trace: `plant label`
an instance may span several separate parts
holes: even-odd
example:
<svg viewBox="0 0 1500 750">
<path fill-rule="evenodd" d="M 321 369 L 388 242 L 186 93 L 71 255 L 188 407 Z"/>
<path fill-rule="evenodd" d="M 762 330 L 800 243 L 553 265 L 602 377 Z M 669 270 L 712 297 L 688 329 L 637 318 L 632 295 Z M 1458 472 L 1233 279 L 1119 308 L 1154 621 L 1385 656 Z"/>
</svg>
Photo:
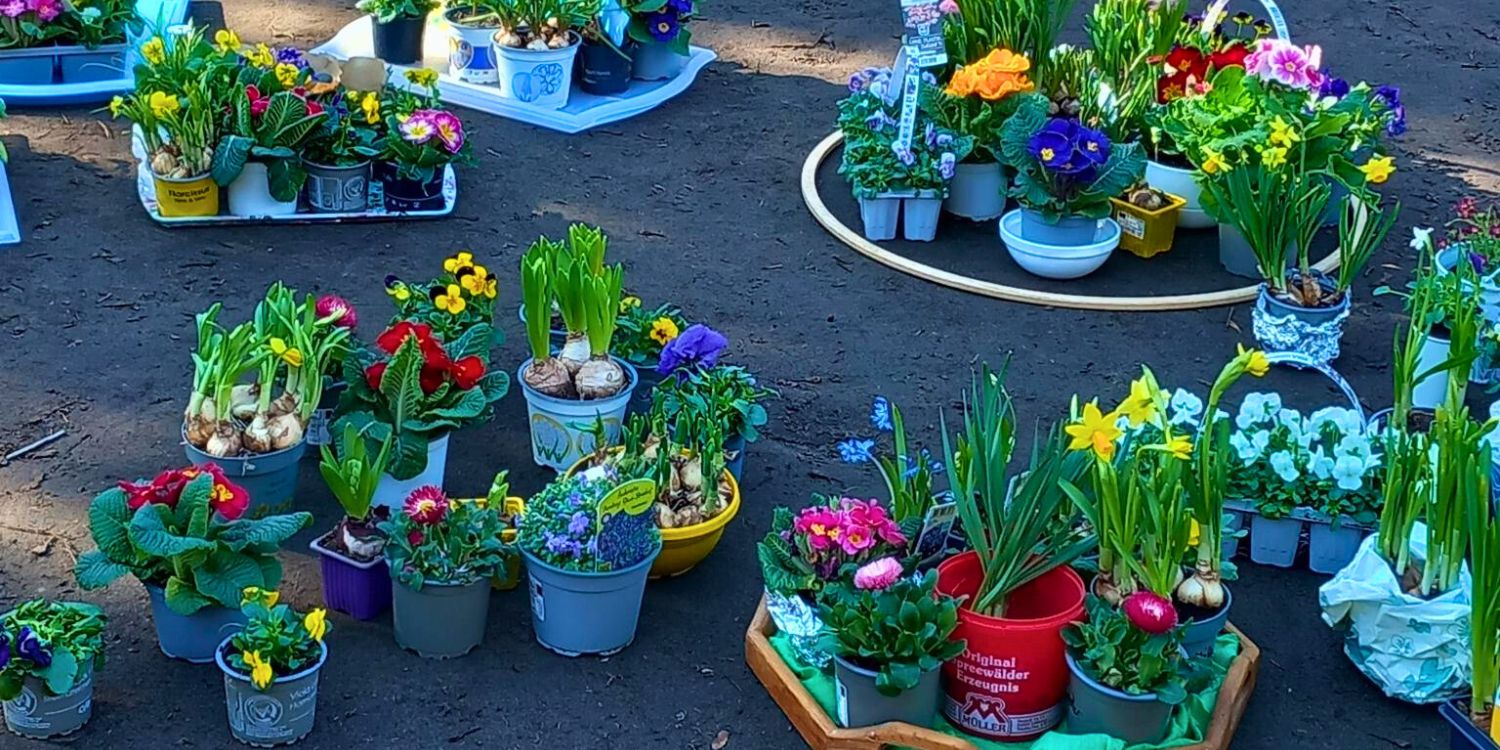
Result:
<svg viewBox="0 0 1500 750">
<path fill-rule="evenodd" d="M 908 65 L 907 53 L 905 47 L 900 47 L 892 66 L 891 81 L 893 85 L 888 86 L 882 94 L 882 98 L 886 105 L 893 105 L 901 95 L 902 89 L 899 84 L 904 82 Z"/>
<path fill-rule="evenodd" d="M 529 585 L 531 604 L 534 615 L 539 622 L 545 622 L 546 618 L 545 602 L 544 600 L 542 586 L 538 581 L 532 578 Z"/>
<path fill-rule="evenodd" d="M 624 482 L 610 491 L 599 503 L 599 518 L 601 523 L 610 516 L 622 512 L 632 515 L 640 515 L 652 507 L 657 497 L 656 485 L 652 480 L 643 478 Z"/>
<path fill-rule="evenodd" d="M 920 68 L 913 65 L 908 65 L 905 70 L 905 74 L 901 84 L 901 112 L 899 120 L 898 141 L 902 147 L 909 150 L 913 138 L 922 73 Z"/>
<path fill-rule="evenodd" d="M 923 564 L 943 554 L 947 546 L 947 542 L 956 518 L 956 503 L 949 501 L 931 506 L 925 515 L 921 530 L 912 542 L 911 550 Z"/>
<path fill-rule="evenodd" d="M 836 699 L 837 717 L 839 725 L 845 727 L 849 727 L 848 704 L 848 700 L 847 689 L 843 682 L 835 677 L 836 691 Z"/>
<path fill-rule="evenodd" d="M 942 32 L 943 24 L 943 14 L 940 9 L 938 0 L 901 0 L 901 6 L 904 34 L 903 47 L 908 50 L 911 64 L 919 68 L 933 67 L 945 64 L 947 59 Z"/>
</svg>

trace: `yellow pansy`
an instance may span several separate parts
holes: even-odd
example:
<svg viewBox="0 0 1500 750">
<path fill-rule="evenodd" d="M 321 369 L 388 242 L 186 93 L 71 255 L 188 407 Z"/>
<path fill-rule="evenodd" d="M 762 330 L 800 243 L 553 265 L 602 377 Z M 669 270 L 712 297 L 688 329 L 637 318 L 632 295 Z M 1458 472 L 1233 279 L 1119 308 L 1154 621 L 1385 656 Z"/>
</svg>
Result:
<svg viewBox="0 0 1500 750">
<path fill-rule="evenodd" d="M 473 265 L 458 277 L 462 287 L 472 295 L 476 296 L 484 293 L 491 278 L 484 266 L 480 265 Z"/>
<path fill-rule="evenodd" d="M 1270 142 L 1275 146 L 1287 148 L 1302 140 L 1301 136 L 1284 120 L 1278 114 L 1271 123 L 1271 132 L 1269 138 Z"/>
<path fill-rule="evenodd" d="M 149 63 L 153 65 L 159 65 L 164 62 L 166 54 L 166 50 L 164 42 L 160 36 L 153 36 L 143 44 L 141 49 L 141 53 L 144 59 Z"/>
<path fill-rule="evenodd" d="M 484 289 L 484 294 L 487 298 L 492 299 L 496 298 L 498 291 L 496 276 L 490 275 Z"/>
<path fill-rule="evenodd" d="M 289 365 L 295 367 L 301 367 L 304 360 L 302 352 L 298 348 L 289 346 L 284 340 L 278 337 L 272 337 L 269 341 L 269 347 L 272 353 Z"/>
<path fill-rule="evenodd" d="M 326 611 L 321 608 L 316 608 L 305 615 L 303 621 L 303 625 L 315 641 L 321 642 L 328 629 L 326 618 Z"/>
<path fill-rule="evenodd" d="M 1359 168 L 1370 184 L 1383 184 L 1396 170 L 1393 157 L 1388 156 L 1374 156 L 1364 165 Z"/>
<path fill-rule="evenodd" d="M 1263 162 L 1267 167 L 1274 168 L 1287 164 L 1287 156 L 1288 150 L 1284 147 L 1269 147 L 1264 149 L 1260 152 Z"/>
<path fill-rule="evenodd" d="M 448 284 L 445 289 L 434 289 L 433 301 L 437 308 L 455 315 L 461 314 L 467 305 L 462 296 L 460 287 L 455 284 Z"/>
<path fill-rule="evenodd" d="M 404 74 L 406 80 L 417 85 L 430 88 L 437 81 L 438 75 L 434 70 L 423 68 L 414 68 L 406 70 Z"/>
<path fill-rule="evenodd" d="M 1069 445 L 1069 450 L 1082 450 L 1091 449 L 1099 458 L 1108 459 L 1113 457 L 1115 449 L 1115 441 L 1123 434 L 1116 423 L 1119 416 L 1114 413 L 1102 414 L 1096 401 L 1091 401 L 1084 406 L 1080 421 L 1066 426 L 1065 431 L 1072 439 Z"/>
<path fill-rule="evenodd" d="M 268 69 L 275 65 L 275 56 L 269 47 L 263 43 L 258 43 L 254 49 L 245 55 L 247 62 L 253 66 L 264 69 Z"/>
<path fill-rule="evenodd" d="M 622 296 L 620 303 L 619 310 L 622 314 L 631 308 L 637 308 L 641 306 L 641 302 L 640 298 L 632 295 Z"/>
<path fill-rule="evenodd" d="M 679 328 L 675 322 L 671 319 L 666 317 L 660 317 L 653 321 L 649 335 L 653 341 L 664 346 L 678 336 L 680 332 Z"/>
<path fill-rule="evenodd" d="M 446 272 L 456 275 L 461 270 L 473 266 L 473 257 L 472 253 L 465 251 L 461 251 L 443 261 L 443 267 Z"/>
<path fill-rule="evenodd" d="M 270 663 L 262 658 L 258 651 L 242 652 L 241 657 L 245 664 L 251 671 L 250 677 L 253 685 L 259 689 L 266 689 L 274 680 L 274 674 Z"/>
<path fill-rule="evenodd" d="M 411 293 L 409 287 L 403 282 L 396 280 L 388 280 L 386 286 L 386 293 L 397 301 L 404 302 L 410 299 Z"/>
<path fill-rule="evenodd" d="M 373 92 L 367 92 L 360 101 L 360 106 L 365 118 L 366 124 L 374 124 L 378 123 L 381 109 L 379 97 Z"/>
<path fill-rule="evenodd" d="M 1200 167 L 1205 174 L 1215 174 L 1221 171 L 1227 172 L 1233 170 L 1230 164 L 1221 153 L 1210 148 L 1204 148 L 1204 155 L 1203 162 Z"/>
<path fill-rule="evenodd" d="M 180 110 L 181 106 L 177 97 L 158 91 L 150 94 L 148 101 L 149 107 L 156 118 L 161 119 L 167 118 Z"/>
<path fill-rule="evenodd" d="M 278 81 L 283 87 L 291 88 L 297 85 L 300 72 L 296 66 L 288 63 L 279 63 L 274 67 L 274 72 Z"/>
<path fill-rule="evenodd" d="M 266 590 L 256 586 L 250 586 L 242 589 L 242 604 L 254 602 L 259 602 L 268 608 L 274 606 L 279 600 L 279 592 L 272 590 Z"/>
<path fill-rule="evenodd" d="M 242 44 L 241 40 L 234 31 L 227 29 L 220 29 L 215 33 L 214 38 L 216 48 L 223 53 L 236 52 L 241 48 Z"/>
<path fill-rule="evenodd" d="M 1242 345 L 1237 345 L 1237 356 L 1245 360 L 1246 372 L 1256 377 L 1262 377 L 1268 373 L 1271 363 L 1263 351 L 1252 349 L 1248 350 Z"/>
</svg>

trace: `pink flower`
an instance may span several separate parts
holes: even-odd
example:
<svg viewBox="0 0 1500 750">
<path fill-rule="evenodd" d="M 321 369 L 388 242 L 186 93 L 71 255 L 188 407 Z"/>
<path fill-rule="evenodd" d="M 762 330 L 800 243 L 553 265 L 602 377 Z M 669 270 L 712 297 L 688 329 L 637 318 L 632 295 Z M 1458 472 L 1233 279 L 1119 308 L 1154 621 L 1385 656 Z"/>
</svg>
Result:
<svg viewBox="0 0 1500 750">
<path fill-rule="evenodd" d="M 1472 196 L 1467 196 L 1460 199 L 1457 205 L 1456 210 L 1457 216 L 1462 219 L 1473 219 L 1477 213 L 1478 203 L 1476 198 Z"/>
<path fill-rule="evenodd" d="M 412 529 L 414 530 L 409 531 L 407 537 L 408 544 L 412 547 L 416 547 L 422 544 L 425 539 L 425 535 L 419 530 Z"/>
<path fill-rule="evenodd" d="M 437 137 L 449 153 L 458 153 L 464 143 L 465 139 L 462 124 L 458 117 L 449 112 L 443 111 L 435 111 L 430 118 Z"/>
<path fill-rule="evenodd" d="M 350 329 L 356 328 L 358 318 L 355 309 L 344 299 L 336 295 L 328 294 L 322 296 L 316 301 L 315 312 L 318 318 L 325 318 L 335 315 L 339 316 L 333 320 L 335 326 Z"/>
<path fill-rule="evenodd" d="M 51 21 L 60 15 L 62 9 L 59 0 L 28 0 L 28 5 L 30 9 L 37 13 L 38 17 L 44 21 Z"/>
<path fill-rule="evenodd" d="M 1324 77 L 1319 68 L 1321 64 L 1321 48 L 1317 46 L 1299 47 L 1287 41 L 1278 39 L 1263 39 L 1258 42 L 1256 48 L 1245 60 L 1245 67 L 1248 73 L 1266 81 L 1273 81 L 1289 87 L 1303 89 L 1315 88 L 1322 83 Z"/>
<path fill-rule="evenodd" d="M 404 140 L 417 144 L 425 144 L 435 136 L 436 129 L 433 123 L 431 110 L 417 110 L 410 115 L 407 120 L 399 125 L 399 130 Z"/>
<path fill-rule="evenodd" d="M 888 588 L 899 580 L 903 572 L 901 564 L 893 557 L 884 557 L 869 563 L 859 568 L 854 575 L 854 583 L 857 589 L 873 591 L 879 591 Z"/>
<path fill-rule="evenodd" d="M 18 17 L 27 11 L 27 6 L 25 0 L 4 0 L 0 2 L 0 14 L 10 18 L 14 18 Z"/>
<path fill-rule="evenodd" d="M 850 556 L 855 556 L 875 546 L 876 540 L 871 531 L 868 527 L 849 525 L 845 525 L 837 535 L 837 540 L 842 550 Z"/>
<path fill-rule="evenodd" d="M 1177 613 L 1169 600 L 1150 591 L 1140 590 L 1127 597 L 1122 604 L 1122 610 L 1131 623 L 1143 631 L 1153 634 L 1163 634 L 1171 631 L 1178 623 Z"/>
<path fill-rule="evenodd" d="M 954 15 L 959 13 L 960 11 L 959 5 L 953 0 L 942 0 L 939 4 L 939 11 L 945 15 Z"/>
<path fill-rule="evenodd" d="M 429 526 L 439 523 L 445 518 L 449 509 L 449 501 L 441 488 L 431 485 L 425 485 L 414 490 L 408 497 L 404 504 L 404 512 L 415 522 L 420 525 Z"/>
</svg>

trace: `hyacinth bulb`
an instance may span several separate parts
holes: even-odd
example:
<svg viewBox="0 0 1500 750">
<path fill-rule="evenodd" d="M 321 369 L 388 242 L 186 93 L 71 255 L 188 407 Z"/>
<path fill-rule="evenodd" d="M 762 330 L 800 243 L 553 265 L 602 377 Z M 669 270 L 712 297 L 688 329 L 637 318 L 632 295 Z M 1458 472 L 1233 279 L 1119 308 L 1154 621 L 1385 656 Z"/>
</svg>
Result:
<svg viewBox="0 0 1500 750">
<path fill-rule="evenodd" d="M 1141 630 L 1153 634 L 1163 634 L 1171 631 L 1178 623 L 1177 613 L 1169 600 L 1152 592 L 1143 590 L 1134 593 L 1124 599 L 1121 607 L 1123 612 L 1132 624 Z"/>
<path fill-rule="evenodd" d="M 1187 578 L 1176 588 L 1175 597 L 1180 602 L 1210 610 L 1216 610 L 1223 606 L 1225 597 L 1224 588 L 1217 575 L 1211 577 L 1198 573 Z"/>
<path fill-rule="evenodd" d="M 215 419 L 215 405 L 213 399 L 205 397 L 196 413 L 185 411 L 185 430 L 187 439 L 192 446 L 203 450 L 214 433 L 216 424 Z"/>
<path fill-rule="evenodd" d="M 557 357 L 566 368 L 570 375 L 574 375 L 590 360 L 591 351 L 586 337 L 580 333 L 569 333 L 563 347 Z"/>
<path fill-rule="evenodd" d="M 523 375 L 524 382 L 534 390 L 551 397 L 571 399 L 577 396 L 571 376 L 565 365 L 556 357 L 542 360 L 533 360 Z"/>
<path fill-rule="evenodd" d="M 241 454 L 243 447 L 240 431 L 230 424 L 224 423 L 219 423 L 203 448 L 204 452 L 211 456 L 220 458 L 237 456 Z"/>
<path fill-rule="evenodd" d="M 580 398 L 587 400 L 606 398 L 617 394 L 625 387 L 627 380 L 623 368 L 607 356 L 589 359 L 577 372 L 575 378 L 575 384 Z"/>
</svg>

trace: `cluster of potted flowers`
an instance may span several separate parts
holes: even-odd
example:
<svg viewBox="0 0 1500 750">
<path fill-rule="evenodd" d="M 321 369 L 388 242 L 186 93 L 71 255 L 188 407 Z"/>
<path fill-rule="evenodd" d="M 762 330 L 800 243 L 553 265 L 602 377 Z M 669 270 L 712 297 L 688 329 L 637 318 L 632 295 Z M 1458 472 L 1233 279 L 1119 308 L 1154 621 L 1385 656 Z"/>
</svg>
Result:
<svg viewBox="0 0 1500 750">
<path fill-rule="evenodd" d="M 124 72 L 129 27 L 136 19 L 134 0 L 102 0 L 85 4 L 50 0 L 13 0 L 0 5 L 0 84 L 19 85 L 77 84 L 119 78 Z"/>
<path fill-rule="evenodd" d="M 232 30 L 218 30 L 211 39 L 202 27 L 173 27 L 170 40 L 155 35 L 144 42 L 135 72 L 136 91 L 112 100 L 108 111 L 133 122 L 139 154 L 153 179 L 156 212 L 163 218 L 214 216 L 273 217 L 304 213 L 349 213 L 433 211 L 448 205 L 444 185 L 449 166 L 472 160 L 460 118 L 441 107 L 434 72 L 413 69 L 403 74 L 418 90 L 388 82 L 385 64 L 373 58 L 356 58 L 343 62 L 289 48 L 244 45 Z M 220 188 L 228 195 L 221 207 Z"/>
</svg>

